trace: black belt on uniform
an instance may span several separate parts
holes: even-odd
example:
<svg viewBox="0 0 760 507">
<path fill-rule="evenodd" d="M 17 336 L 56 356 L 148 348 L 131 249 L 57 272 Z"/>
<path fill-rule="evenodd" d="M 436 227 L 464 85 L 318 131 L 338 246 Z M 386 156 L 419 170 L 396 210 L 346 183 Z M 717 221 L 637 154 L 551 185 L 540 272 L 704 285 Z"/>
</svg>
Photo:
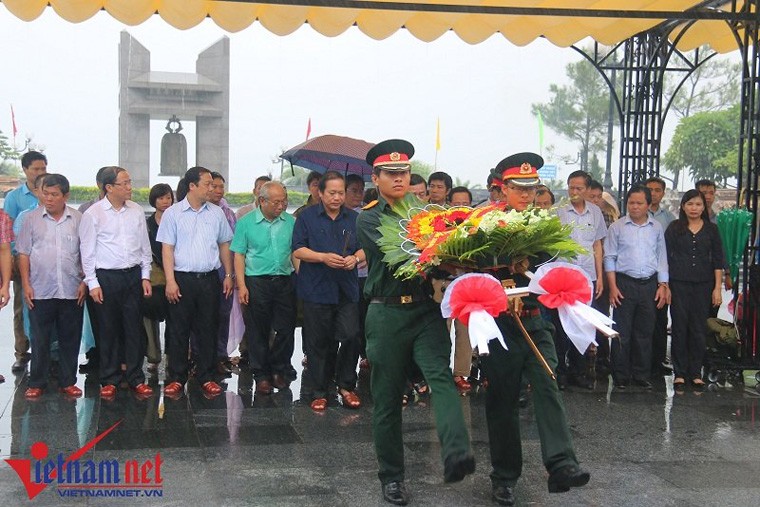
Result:
<svg viewBox="0 0 760 507">
<path fill-rule="evenodd" d="M 178 274 L 198 279 L 205 278 L 217 274 L 216 270 L 206 272 L 189 272 L 175 271 L 175 277 L 177 273 Z"/>
<path fill-rule="evenodd" d="M 420 295 L 402 295 L 404 296 L 374 297 L 370 299 L 370 304 L 416 304 L 421 303 L 427 301 L 432 301 L 429 297 Z"/>
<path fill-rule="evenodd" d="M 136 265 L 128 268 L 113 269 L 109 269 L 99 268 L 95 270 L 97 271 L 101 271 L 113 273 L 127 273 L 131 272 L 140 268 L 140 265 Z"/>
<path fill-rule="evenodd" d="M 655 274 L 649 277 L 645 278 L 636 278 L 619 272 L 615 275 L 624 279 L 638 284 L 645 285 L 657 280 L 657 275 Z"/>
</svg>

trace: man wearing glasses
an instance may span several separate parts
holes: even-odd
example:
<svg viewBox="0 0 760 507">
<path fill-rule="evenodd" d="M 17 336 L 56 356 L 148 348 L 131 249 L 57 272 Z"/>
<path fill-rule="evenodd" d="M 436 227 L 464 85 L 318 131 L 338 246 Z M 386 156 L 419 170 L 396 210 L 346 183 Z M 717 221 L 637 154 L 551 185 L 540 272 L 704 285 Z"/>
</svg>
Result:
<svg viewBox="0 0 760 507">
<path fill-rule="evenodd" d="M 295 372 L 291 365 L 291 359 L 294 349 L 294 334 L 296 318 L 295 290 L 292 279 L 291 242 L 295 220 L 291 215 L 285 212 L 288 203 L 286 190 L 280 182 L 266 182 L 261 188 L 258 207 L 238 221 L 230 249 L 234 254 L 236 281 L 240 303 L 249 317 L 245 322 L 253 328 L 247 329 L 248 347 L 252 372 L 256 383 L 256 394 L 272 394 L 273 388 L 283 390 L 288 388 L 291 381 L 295 380 Z M 273 329 L 274 339 L 270 347 L 270 333 Z"/>
<path fill-rule="evenodd" d="M 99 348 L 100 359 L 99 372 L 101 387 L 100 396 L 107 399 L 115 397 L 117 386 L 123 376 L 138 396 L 149 396 L 153 391 L 145 382 L 145 377 L 142 369 L 145 352 L 140 305 L 141 297 L 151 297 L 150 273 L 152 256 L 143 208 L 130 200 L 132 195 L 132 181 L 126 169 L 111 166 L 103 171 L 104 198 L 93 205 L 83 214 L 79 230 L 82 265 L 91 298 L 95 304 L 101 342 Z M 122 373 L 121 367 L 122 357 L 127 369 Z"/>
</svg>

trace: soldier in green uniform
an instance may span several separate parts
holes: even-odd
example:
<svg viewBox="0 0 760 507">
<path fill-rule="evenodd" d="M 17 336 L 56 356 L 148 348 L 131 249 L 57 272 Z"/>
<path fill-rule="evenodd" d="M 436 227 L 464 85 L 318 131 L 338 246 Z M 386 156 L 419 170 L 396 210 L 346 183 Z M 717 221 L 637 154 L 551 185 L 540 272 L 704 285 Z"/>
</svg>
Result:
<svg viewBox="0 0 760 507">
<path fill-rule="evenodd" d="M 515 505 L 513 488 L 522 471 L 522 457 L 519 416 L 519 401 L 521 378 L 524 373 L 531 382 L 535 415 L 540 437 L 543 463 L 549 473 L 548 492 L 562 492 L 587 484 L 591 475 L 578 466 L 563 404 L 556 381 L 548 375 L 524 338 L 512 315 L 508 313 L 499 315 L 496 321 L 505 339 L 508 351 L 496 342 L 491 342 L 490 355 L 481 358 L 483 369 L 489 383 L 486 393 L 486 412 L 492 467 L 491 477 L 493 500 L 502 505 Z M 537 171 L 543 164 L 542 157 L 531 153 L 520 153 L 506 158 L 499 163 L 492 173 L 503 182 L 502 190 L 507 208 L 523 211 L 533 202 L 539 180 Z M 554 327 L 540 316 L 540 302 L 533 295 L 523 298 L 517 310 L 525 327 L 540 351 L 554 371 L 557 366 L 557 358 L 552 336 Z M 538 263 L 550 259 L 547 254 L 544 258 L 535 258 L 513 264 L 507 272 L 495 275 L 500 279 L 513 281 L 516 287 L 528 286 L 529 280 L 524 274 L 527 268 L 533 270 Z"/>
<path fill-rule="evenodd" d="M 371 365 L 371 390 L 374 401 L 373 418 L 373 434 L 384 500 L 397 505 L 406 505 L 410 499 L 404 483 L 404 457 L 402 433 L 402 401 L 412 359 L 417 363 L 431 389 L 437 430 L 442 449 L 445 482 L 457 482 L 474 471 L 475 466 L 460 400 L 449 367 L 451 344 L 445 321 L 441 315 L 439 306 L 429 297 L 420 280 L 400 281 L 383 261 L 377 242 L 381 235 L 378 231 L 381 214 L 395 214 L 390 207 L 407 193 L 410 179 L 410 162 L 415 149 L 408 141 L 388 140 L 378 144 L 367 154 L 367 161 L 373 168 L 372 178 L 380 197 L 366 206 L 357 221 L 358 238 L 367 258 L 368 272 L 364 293 L 370 302 L 366 318 L 367 357 Z"/>
</svg>

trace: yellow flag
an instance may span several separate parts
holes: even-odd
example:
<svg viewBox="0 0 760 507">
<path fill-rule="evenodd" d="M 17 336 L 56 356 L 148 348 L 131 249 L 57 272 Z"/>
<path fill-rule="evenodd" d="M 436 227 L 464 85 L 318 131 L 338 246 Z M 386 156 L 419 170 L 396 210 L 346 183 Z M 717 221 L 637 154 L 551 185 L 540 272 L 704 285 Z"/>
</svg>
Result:
<svg viewBox="0 0 760 507">
<path fill-rule="evenodd" d="M 440 140 L 440 118 L 437 119 L 436 139 L 436 151 L 439 151 L 441 147 Z"/>
</svg>

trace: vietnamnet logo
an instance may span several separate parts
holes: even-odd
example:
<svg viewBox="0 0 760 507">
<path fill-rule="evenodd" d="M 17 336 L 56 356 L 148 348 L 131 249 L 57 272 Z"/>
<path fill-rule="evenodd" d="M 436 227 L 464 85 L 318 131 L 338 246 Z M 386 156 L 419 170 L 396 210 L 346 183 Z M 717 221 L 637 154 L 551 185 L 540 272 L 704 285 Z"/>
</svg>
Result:
<svg viewBox="0 0 760 507">
<path fill-rule="evenodd" d="M 54 457 L 48 456 L 49 450 L 45 442 L 37 442 L 30 447 L 33 459 L 9 459 L 5 460 L 16 472 L 25 487 L 29 499 L 32 500 L 49 486 L 54 485 L 60 497 L 163 497 L 163 479 L 161 475 L 161 466 L 163 461 L 159 452 L 154 457 L 141 462 L 137 460 L 126 460 L 123 464 L 114 459 L 97 461 L 80 459 L 100 441 L 122 422 L 118 421 L 85 445 L 67 457 L 60 453 Z"/>
</svg>

